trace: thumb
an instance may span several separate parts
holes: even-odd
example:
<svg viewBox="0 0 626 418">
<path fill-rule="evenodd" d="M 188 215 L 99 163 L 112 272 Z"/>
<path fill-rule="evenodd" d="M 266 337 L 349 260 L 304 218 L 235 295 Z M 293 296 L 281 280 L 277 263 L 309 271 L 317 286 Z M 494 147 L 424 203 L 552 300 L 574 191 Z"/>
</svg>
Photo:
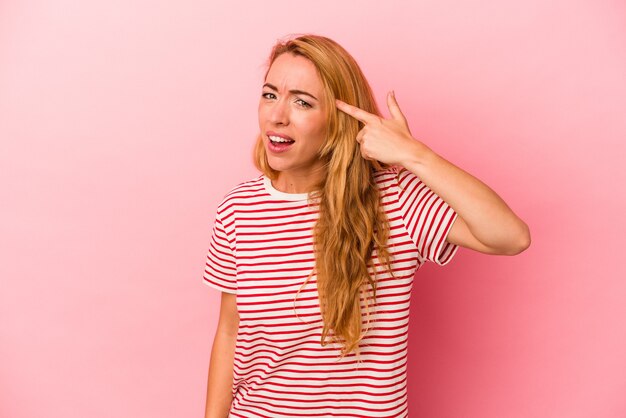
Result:
<svg viewBox="0 0 626 418">
<path fill-rule="evenodd" d="M 402 122 L 408 129 L 408 125 L 406 119 L 399 106 L 395 97 L 395 93 L 393 90 L 388 93 L 387 98 L 387 102 L 390 113 L 393 119 Z"/>
</svg>

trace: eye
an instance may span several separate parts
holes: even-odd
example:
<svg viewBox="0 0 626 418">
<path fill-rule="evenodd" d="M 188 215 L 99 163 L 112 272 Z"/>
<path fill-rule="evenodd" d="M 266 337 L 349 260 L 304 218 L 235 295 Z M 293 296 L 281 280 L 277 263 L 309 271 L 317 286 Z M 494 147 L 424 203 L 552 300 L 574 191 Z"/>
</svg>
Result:
<svg viewBox="0 0 626 418">
<path fill-rule="evenodd" d="M 301 106 L 307 108 L 311 108 L 312 106 L 307 102 L 301 99 L 297 99 L 296 102 L 297 103 Z"/>
<path fill-rule="evenodd" d="M 276 97 L 274 93 L 268 92 L 264 92 L 263 94 L 262 92 L 262 97 L 268 99 L 275 99 Z"/>
</svg>

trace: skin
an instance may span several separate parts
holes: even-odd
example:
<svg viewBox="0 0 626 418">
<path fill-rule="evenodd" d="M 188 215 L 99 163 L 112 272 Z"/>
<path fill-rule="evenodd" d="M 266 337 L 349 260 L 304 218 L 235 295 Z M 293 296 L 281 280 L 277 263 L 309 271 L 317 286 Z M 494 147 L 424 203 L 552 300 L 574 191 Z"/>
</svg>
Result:
<svg viewBox="0 0 626 418">
<path fill-rule="evenodd" d="M 311 191 L 312 187 L 322 174 L 322 163 L 317 157 L 318 152 L 325 140 L 327 120 L 324 104 L 324 89 L 314 64 L 306 58 L 289 53 L 283 53 L 274 60 L 265 79 L 258 109 L 259 126 L 270 166 L 275 170 L 280 172 L 277 180 L 271 182 L 277 190 L 288 193 L 306 193 Z M 287 152 L 275 153 L 268 148 L 268 132 L 284 134 L 296 141 Z"/>
<path fill-rule="evenodd" d="M 234 356 L 239 323 L 239 316 L 236 303 L 236 295 L 222 291 L 219 320 L 215 335 L 211 353 L 207 386 L 207 391 L 205 411 L 205 418 L 220 418 L 227 417 L 233 400 L 232 387 L 234 364 Z"/>
<path fill-rule="evenodd" d="M 457 212 L 458 216 L 447 237 L 448 242 L 483 253 L 498 255 L 516 255 L 528 248 L 531 241 L 529 228 L 492 189 L 475 177 L 441 157 L 423 143 L 412 136 L 407 121 L 396 100 L 394 92 L 390 92 L 386 98 L 391 118 L 386 119 L 340 101 L 336 101 L 337 108 L 365 124 L 355 139 L 359 143 L 362 156 L 367 159 L 377 160 L 388 164 L 402 166 L 413 173 Z"/>
</svg>

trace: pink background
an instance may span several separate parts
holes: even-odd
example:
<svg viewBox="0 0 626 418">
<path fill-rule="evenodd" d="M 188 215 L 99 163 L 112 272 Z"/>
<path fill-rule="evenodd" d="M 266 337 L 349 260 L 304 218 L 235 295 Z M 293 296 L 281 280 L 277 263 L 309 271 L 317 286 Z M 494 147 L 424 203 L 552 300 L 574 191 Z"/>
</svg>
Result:
<svg viewBox="0 0 626 418">
<path fill-rule="evenodd" d="M 357 58 L 381 102 L 388 90 L 393 88 L 416 136 L 434 150 L 491 186 L 531 228 L 532 246 L 518 257 L 490 256 L 462 249 L 448 267 L 426 266 L 416 276 L 412 305 L 409 385 L 411 417 L 438 418 L 616 418 L 626 416 L 626 274 L 620 263 L 625 228 L 626 50 L 626 7 L 622 1 L 468 1 L 434 0 L 426 2 L 324 1 L 229 2 L 228 6 L 209 1 L 5 1 L 0 4 L 0 147 L 0 416 L 13 418 L 110 417 L 199 417 L 203 415 L 209 357 L 221 296 L 200 282 L 216 204 L 237 183 L 257 176 L 249 155 L 257 129 L 256 109 L 266 57 L 275 40 L 291 32 L 316 32 L 338 40 Z"/>
</svg>

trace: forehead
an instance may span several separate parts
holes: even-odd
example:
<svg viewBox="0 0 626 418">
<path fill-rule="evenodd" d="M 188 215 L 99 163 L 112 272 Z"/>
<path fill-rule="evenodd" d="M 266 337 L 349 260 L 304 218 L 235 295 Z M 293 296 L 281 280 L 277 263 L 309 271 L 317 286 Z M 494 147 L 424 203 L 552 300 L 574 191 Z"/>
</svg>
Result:
<svg viewBox="0 0 626 418">
<path fill-rule="evenodd" d="M 283 53 L 274 60 L 267 74 L 265 82 L 273 84 L 280 90 L 293 90 L 291 89 L 303 90 L 319 97 L 323 92 L 322 84 L 314 64 L 307 58 L 289 53 Z"/>
</svg>

